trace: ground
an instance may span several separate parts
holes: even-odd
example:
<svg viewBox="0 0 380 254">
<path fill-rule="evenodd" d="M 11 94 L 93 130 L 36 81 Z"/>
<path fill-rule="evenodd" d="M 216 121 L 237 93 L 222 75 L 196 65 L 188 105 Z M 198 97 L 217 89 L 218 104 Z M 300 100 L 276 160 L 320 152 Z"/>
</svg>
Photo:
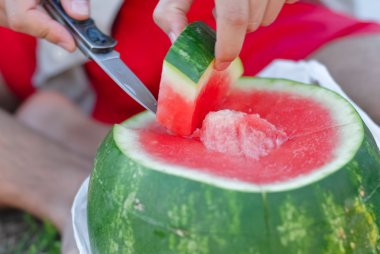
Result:
<svg viewBox="0 0 380 254">
<path fill-rule="evenodd" d="M 50 223 L 38 221 L 30 215 L 20 211 L 10 210 L 0 210 L 0 254 L 53 254 L 60 253 L 60 242 L 59 235 L 55 229 Z"/>
</svg>

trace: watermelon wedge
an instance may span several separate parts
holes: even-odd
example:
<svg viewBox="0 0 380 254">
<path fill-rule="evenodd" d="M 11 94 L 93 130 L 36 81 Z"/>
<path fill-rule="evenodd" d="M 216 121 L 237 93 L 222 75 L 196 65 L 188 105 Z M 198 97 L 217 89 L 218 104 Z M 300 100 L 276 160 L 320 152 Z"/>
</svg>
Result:
<svg viewBox="0 0 380 254">
<path fill-rule="evenodd" d="M 287 139 L 280 145 L 255 158 L 206 149 L 199 138 L 186 138 L 169 134 L 165 128 L 155 122 L 155 117 L 149 113 L 142 113 L 130 119 L 122 125 L 115 125 L 99 149 L 90 182 L 88 201 L 88 216 L 89 234 L 93 253 L 110 253 L 221 254 L 334 253 L 380 253 L 379 233 L 380 219 L 380 154 L 372 136 L 355 110 L 345 99 L 326 89 L 284 80 L 268 79 L 240 78 L 218 109 L 257 115 L 286 134 Z M 271 126 L 262 129 L 266 132 Z"/>
<path fill-rule="evenodd" d="M 216 71 L 213 67 L 214 63 L 215 31 L 202 22 L 194 22 L 187 27 L 177 39 L 168 52 L 164 60 L 158 100 L 157 117 L 157 121 L 174 133 L 183 136 L 190 136 L 196 128 L 200 127 L 203 120 L 207 113 L 214 110 L 219 109 L 221 104 L 229 90 L 232 83 L 243 74 L 243 68 L 240 59 L 236 59 L 226 71 Z"/>
</svg>

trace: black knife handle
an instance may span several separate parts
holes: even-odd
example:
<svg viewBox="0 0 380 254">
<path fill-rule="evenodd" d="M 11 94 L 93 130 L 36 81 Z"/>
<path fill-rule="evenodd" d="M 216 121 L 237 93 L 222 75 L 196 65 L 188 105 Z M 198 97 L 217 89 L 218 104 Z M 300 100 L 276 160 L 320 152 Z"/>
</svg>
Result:
<svg viewBox="0 0 380 254">
<path fill-rule="evenodd" d="M 116 40 L 100 31 L 93 20 L 90 18 L 86 20 L 81 21 L 73 19 L 68 16 L 61 5 L 59 0 L 43 0 L 42 3 L 43 6 L 52 17 L 69 29 L 69 30 L 75 39 L 78 47 L 87 55 L 89 50 L 93 53 L 106 53 L 112 51 L 116 45 Z"/>
</svg>

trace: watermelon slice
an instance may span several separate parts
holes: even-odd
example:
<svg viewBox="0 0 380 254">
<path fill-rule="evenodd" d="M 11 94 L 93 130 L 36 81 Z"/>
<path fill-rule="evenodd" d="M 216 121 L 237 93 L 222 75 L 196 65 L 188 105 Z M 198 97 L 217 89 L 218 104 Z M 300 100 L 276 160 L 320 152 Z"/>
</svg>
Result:
<svg viewBox="0 0 380 254">
<path fill-rule="evenodd" d="M 88 216 L 89 234 L 93 253 L 165 253 L 176 254 L 197 253 L 238 254 L 261 253 L 265 254 L 294 253 L 378 253 L 380 249 L 379 233 L 380 219 L 380 154 L 372 136 L 355 110 L 346 100 L 334 93 L 325 89 L 284 80 L 241 78 L 220 106 L 220 110 L 231 110 L 251 114 L 257 114 L 266 121 L 262 130 L 270 138 L 272 134 L 286 133 L 287 138 L 279 145 L 255 158 L 207 149 L 198 138 L 186 138 L 168 134 L 165 128 L 156 123 L 153 114 L 143 113 L 130 119 L 123 125 L 116 125 L 105 139 L 98 152 L 90 182 L 88 201 Z"/>
<path fill-rule="evenodd" d="M 194 22 L 187 27 L 181 34 L 172 46 L 164 60 L 158 100 L 157 117 L 157 121 L 174 133 L 183 136 L 191 135 L 196 128 L 200 127 L 203 120 L 207 113 L 220 108 L 220 105 L 228 92 L 231 84 L 243 74 L 243 68 L 240 59 L 236 59 L 226 71 L 217 71 L 213 69 L 214 61 L 215 32 L 205 24 L 201 22 Z"/>
</svg>

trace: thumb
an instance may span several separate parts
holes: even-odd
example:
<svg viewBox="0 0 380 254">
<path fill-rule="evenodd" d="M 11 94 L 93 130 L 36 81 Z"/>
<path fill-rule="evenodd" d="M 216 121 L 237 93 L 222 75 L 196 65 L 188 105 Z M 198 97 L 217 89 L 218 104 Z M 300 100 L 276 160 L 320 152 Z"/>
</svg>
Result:
<svg viewBox="0 0 380 254">
<path fill-rule="evenodd" d="M 190 8 L 193 0 L 160 0 L 156 7 L 154 11 L 153 16 L 155 22 L 169 37 L 172 43 L 173 43 L 188 23 L 186 15 Z"/>
<path fill-rule="evenodd" d="M 74 19 L 79 20 L 83 20 L 89 18 L 90 14 L 90 4 L 89 0 L 61 0 L 61 3 L 64 9 L 68 15 Z"/>
</svg>

